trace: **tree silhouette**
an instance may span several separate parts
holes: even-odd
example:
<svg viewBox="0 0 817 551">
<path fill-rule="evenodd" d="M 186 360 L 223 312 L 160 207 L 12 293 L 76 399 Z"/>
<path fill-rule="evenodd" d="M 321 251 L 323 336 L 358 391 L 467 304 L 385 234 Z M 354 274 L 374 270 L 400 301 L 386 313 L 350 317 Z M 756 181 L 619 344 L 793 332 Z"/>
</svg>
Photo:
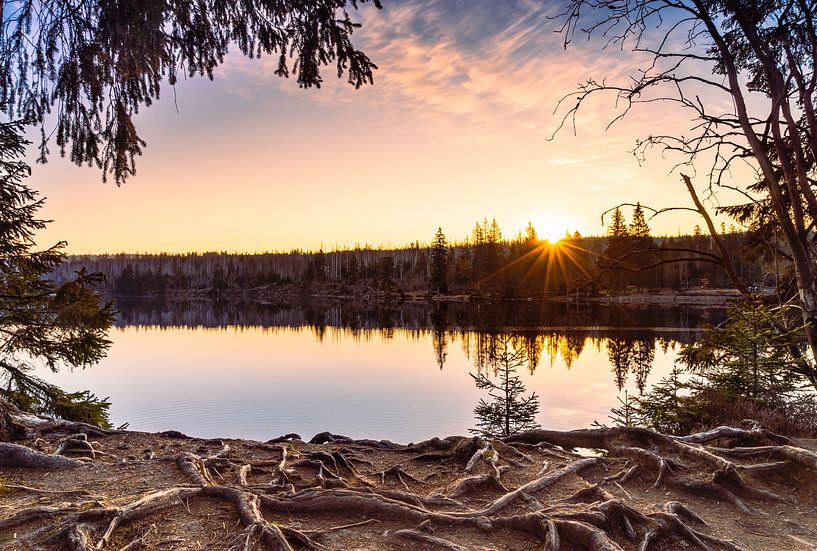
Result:
<svg viewBox="0 0 817 551">
<path fill-rule="evenodd" d="M 525 229 L 525 241 L 529 243 L 536 243 L 539 241 L 537 233 L 531 221 L 528 221 L 527 225 Z"/>
<path fill-rule="evenodd" d="M 516 373 L 517 369 L 526 365 L 528 358 L 525 350 L 513 348 L 509 335 L 497 338 L 489 363 L 495 370 L 499 378 L 496 382 L 481 372 L 471 376 L 480 390 L 487 390 L 492 402 L 481 399 L 474 411 L 477 422 L 476 428 L 468 429 L 473 433 L 492 438 L 507 436 L 539 427 L 535 419 L 540 407 L 535 391 L 525 398 L 526 388 Z"/>
<path fill-rule="evenodd" d="M 44 161 L 52 134 L 61 154 L 68 156 L 75 164 L 95 165 L 120 184 L 135 171 L 134 160 L 144 146 L 133 121 L 140 108 L 158 100 L 164 84 L 174 86 L 179 77 L 206 76 L 211 79 L 231 46 L 249 57 L 278 56 L 277 76 L 285 77 L 294 74 L 300 87 L 321 86 L 321 67 L 331 65 L 355 87 L 372 82 L 375 64 L 352 44 L 351 37 L 357 25 L 351 18 L 347 8 L 370 2 L 380 8 L 380 0 L 242 1 L 215 0 L 159 2 L 124 1 L 113 4 L 99 0 L 24 0 L 4 3 L 0 54 L 0 110 L 11 118 L 20 117 L 41 127 L 40 153 Z M 45 127 L 53 121 L 57 128 Z"/>
<path fill-rule="evenodd" d="M 94 363 L 103 357 L 110 343 L 106 338 L 106 333 L 113 320 L 112 304 L 101 306 L 98 295 L 91 289 L 101 278 L 81 271 L 74 278 L 60 285 L 53 284 L 48 278 L 54 267 L 63 261 L 65 243 L 61 242 L 43 251 L 34 251 L 34 233 L 46 227 L 46 222 L 35 217 L 44 202 L 23 183 L 30 173 L 29 165 L 19 159 L 24 155 L 26 142 L 21 139 L 21 125 L 17 123 L 0 123 L 0 351 L 0 377 L 4 383 L 0 395 L 25 410 L 56 415 L 65 418 L 98 424 L 107 425 L 108 402 L 88 392 L 67 393 L 29 373 L 40 362 L 55 371 L 61 366 L 80 367 Z"/>
<path fill-rule="evenodd" d="M 448 246 L 445 236 L 439 227 L 433 241 L 431 251 L 431 261 L 430 280 L 431 288 L 439 293 L 446 293 L 448 290 Z"/>
<path fill-rule="evenodd" d="M 646 380 L 652 368 L 655 354 L 655 339 L 645 336 L 634 338 L 618 338 L 612 337 L 607 340 L 606 347 L 609 360 L 618 391 L 622 391 L 629 375 L 633 375 L 640 394 L 644 392 L 646 385 Z"/>
<path fill-rule="evenodd" d="M 715 194 L 727 188 L 746 197 L 744 204 L 719 208 L 766 246 L 779 249 L 774 236 L 782 236 L 785 252 L 791 261 L 796 289 L 790 295 L 800 303 L 799 320 L 787 319 L 777 328 L 782 335 L 794 325 L 804 324 L 810 354 L 800 354 L 791 367 L 817 385 L 817 252 L 811 235 L 817 216 L 817 180 L 814 176 L 817 157 L 817 11 L 811 3 L 792 0 L 765 2 L 733 0 L 570 0 L 562 17 L 565 46 L 579 33 L 604 34 L 603 42 L 638 52 L 638 59 L 649 57 L 642 71 L 632 72 L 616 67 L 617 73 L 638 76 L 620 84 L 611 79 L 588 79 L 570 98 L 563 122 L 572 121 L 591 96 L 611 92 L 624 109 L 613 117 L 617 120 L 644 103 L 678 109 L 678 119 L 690 120 L 690 128 L 670 135 L 655 133 L 636 143 L 636 154 L 642 158 L 651 147 L 676 157 L 680 164 L 708 163 L 708 188 Z M 726 227 L 717 228 L 688 175 L 680 175 L 694 207 L 668 207 L 657 212 L 682 208 L 699 213 L 716 247 L 717 254 L 707 253 L 700 258 L 720 263 L 735 287 L 748 296 L 751 292 L 733 265 L 734 250 L 724 237 Z M 756 181 L 733 182 L 724 180 L 735 163 L 749 163 L 756 172 Z M 705 66 L 711 69 L 712 77 L 701 70 Z"/>
<path fill-rule="evenodd" d="M 636 246 L 642 246 L 642 243 L 650 239 L 650 229 L 646 221 L 643 208 L 640 203 L 637 203 L 633 211 L 633 218 L 629 228 L 628 234 L 633 240 Z"/>
<path fill-rule="evenodd" d="M 611 223 L 608 227 L 607 232 L 607 238 L 605 252 L 605 258 L 601 260 L 600 265 L 601 269 L 606 269 L 616 260 L 623 257 L 630 251 L 629 240 L 630 235 L 628 226 L 620 208 L 616 208 L 613 213 Z M 617 266 L 611 272 L 609 276 L 610 286 L 613 291 L 618 291 L 622 285 L 623 279 L 617 269 L 623 266 Z M 625 266 L 630 267 L 629 262 Z"/>
</svg>

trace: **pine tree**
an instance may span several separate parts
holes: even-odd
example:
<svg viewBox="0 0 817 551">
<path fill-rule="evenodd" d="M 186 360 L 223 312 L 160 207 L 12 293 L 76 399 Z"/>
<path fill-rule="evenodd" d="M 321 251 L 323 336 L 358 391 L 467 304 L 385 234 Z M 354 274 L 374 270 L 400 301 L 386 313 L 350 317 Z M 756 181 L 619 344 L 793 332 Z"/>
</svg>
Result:
<svg viewBox="0 0 817 551">
<path fill-rule="evenodd" d="M 430 281 L 431 288 L 438 293 L 446 293 L 448 290 L 448 248 L 445 236 L 440 228 L 438 228 L 432 246 L 431 254 Z"/>
<path fill-rule="evenodd" d="M 780 311 L 772 312 L 759 300 L 747 299 L 731 307 L 728 312 L 728 324 L 708 329 L 703 338 L 690 345 L 684 347 L 679 355 L 679 359 L 689 370 L 705 377 L 707 388 L 721 393 L 730 399 L 750 401 L 762 406 L 780 406 L 797 391 L 804 379 L 791 371 L 790 366 L 796 361 L 790 352 L 801 343 L 802 328 L 780 332 Z"/>
<path fill-rule="evenodd" d="M 524 398 L 526 388 L 516 373 L 517 369 L 526 365 L 527 355 L 525 349 L 517 349 L 512 346 L 510 337 L 499 337 L 489 357 L 489 365 L 493 367 L 498 375 L 498 381 L 492 380 L 483 373 L 471 374 L 478 389 L 487 390 L 492 400 L 489 404 L 482 398 L 474 411 L 477 422 L 476 428 L 469 429 L 472 433 L 481 435 L 487 438 L 495 438 L 507 436 L 540 427 L 535 419 L 539 409 L 539 402 L 535 392 Z"/>
<path fill-rule="evenodd" d="M 609 244 L 609 239 L 622 238 L 629 236 L 629 231 L 624 216 L 618 207 L 614 211 L 611 224 L 608 228 L 608 242 Z"/>
<path fill-rule="evenodd" d="M 496 219 L 492 219 L 491 224 L 485 228 L 486 246 L 486 265 L 489 275 L 493 275 L 500 267 L 502 262 L 501 244 L 502 240 L 502 233 Z"/>
<path fill-rule="evenodd" d="M 680 434 L 685 433 L 693 427 L 697 416 L 694 412 L 686 409 L 690 400 L 687 395 L 688 387 L 684 380 L 683 370 L 676 365 L 671 371 L 668 377 L 662 378 L 651 390 L 647 395 L 637 400 L 636 413 L 632 416 L 638 419 L 638 424 L 644 425 L 663 433 L 670 434 Z"/>
<path fill-rule="evenodd" d="M 606 259 L 601 264 L 601 269 L 608 269 L 611 264 L 618 262 L 617 267 L 629 267 L 630 263 L 626 261 L 623 262 L 619 260 L 630 251 L 629 234 L 629 230 L 624 216 L 618 207 L 614 211 L 611 224 L 608 228 L 608 234 L 605 252 Z M 622 278 L 620 272 L 613 268 L 613 272 L 609 276 L 609 281 L 610 289 L 614 291 L 619 290 L 622 285 Z"/>
<path fill-rule="evenodd" d="M 629 236 L 636 240 L 643 239 L 648 239 L 650 236 L 650 229 L 646 221 L 643 209 L 639 202 L 634 209 L 632 222 L 629 228 Z"/>
<path fill-rule="evenodd" d="M 638 202 L 634 209 L 632 222 L 629 228 L 629 252 L 633 254 L 628 263 L 635 271 L 630 278 L 631 283 L 640 287 L 649 287 L 652 274 L 645 268 L 655 261 L 655 257 L 647 250 L 655 245 L 650 234 L 650 229 L 646 221 L 643 209 Z"/>
<path fill-rule="evenodd" d="M 538 242 L 538 236 L 536 231 L 531 221 L 528 221 L 525 231 L 525 239 L 527 243 L 532 244 Z"/>
<path fill-rule="evenodd" d="M 622 407 L 616 408 L 611 408 L 609 417 L 615 425 L 619 426 L 632 427 L 637 425 L 640 419 L 640 412 L 638 399 L 632 396 L 625 389 L 624 398 L 618 397 L 617 398 Z"/>
<path fill-rule="evenodd" d="M 477 283 L 479 289 L 479 284 L 485 272 L 485 233 L 481 224 L 478 221 L 472 231 L 472 247 L 471 270 L 471 279 Z"/>
<path fill-rule="evenodd" d="M 43 251 L 34 251 L 34 234 L 48 223 L 35 217 L 43 202 L 23 181 L 30 173 L 30 167 L 20 159 L 25 153 L 26 142 L 22 137 L 22 124 L 4 122 L 0 127 L 0 336 L 0 377 L 3 381 L 0 396 L 28 411 L 107 426 L 109 403 L 86 391 L 69 393 L 31 374 L 33 368 L 41 364 L 56 372 L 61 367 L 84 367 L 101 360 L 110 344 L 105 335 L 113 320 L 112 304 L 101 305 L 99 296 L 91 289 L 103 281 L 102 276 L 81 271 L 71 280 L 58 286 L 47 277 L 65 258 L 63 241 Z"/>
</svg>

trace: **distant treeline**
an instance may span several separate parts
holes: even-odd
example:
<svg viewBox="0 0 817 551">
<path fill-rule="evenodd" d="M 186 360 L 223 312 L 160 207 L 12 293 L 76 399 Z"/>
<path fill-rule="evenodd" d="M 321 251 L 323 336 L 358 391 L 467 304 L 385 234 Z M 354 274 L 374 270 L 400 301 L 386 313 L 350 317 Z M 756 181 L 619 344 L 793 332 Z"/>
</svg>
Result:
<svg viewBox="0 0 817 551">
<path fill-rule="evenodd" d="M 618 293 L 635 290 L 718 288 L 733 287 L 713 258 L 719 254 L 711 237 L 699 234 L 675 237 L 652 237 L 638 207 L 628 226 L 620 212 L 616 210 L 607 236 L 583 237 L 578 232 L 555 243 L 539 239 L 532 225 L 512 239 L 504 238 L 496 221 L 478 223 L 467 241 L 450 243 L 439 230 L 431 244 L 391 249 L 360 248 L 332 251 L 249 254 L 220 253 L 79 255 L 69 257 L 54 273 L 55 280 L 64 280 L 81 268 L 107 275 L 108 291 L 119 295 L 144 296 L 191 291 L 219 295 L 235 290 L 267 288 L 297 288 L 309 294 L 357 295 L 374 292 L 396 294 L 425 291 L 453 294 L 486 294 L 510 298 L 549 295 Z M 734 256 L 732 260 L 741 279 L 751 285 L 775 285 L 771 260 L 752 252 L 746 233 L 728 232 L 721 236 Z"/>
</svg>

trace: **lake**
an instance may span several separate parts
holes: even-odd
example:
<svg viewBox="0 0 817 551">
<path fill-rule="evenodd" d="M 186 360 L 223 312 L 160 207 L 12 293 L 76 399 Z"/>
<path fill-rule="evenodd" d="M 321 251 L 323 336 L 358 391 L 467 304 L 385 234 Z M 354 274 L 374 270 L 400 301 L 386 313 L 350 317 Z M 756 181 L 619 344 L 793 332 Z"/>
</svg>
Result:
<svg viewBox="0 0 817 551">
<path fill-rule="evenodd" d="M 685 308 L 641 308 L 519 302 L 495 304 L 407 305 L 391 307 L 343 306 L 283 307 L 253 303 L 218 304 L 207 301 L 119 301 L 120 313 L 110 336 L 113 344 L 106 359 L 88 369 L 39 374 L 66 389 L 87 389 L 110 400 L 113 424 L 129 423 L 129 429 L 148 431 L 177 430 L 197 437 L 240 437 L 264 440 L 295 431 L 305 438 L 325 430 L 358 438 L 382 438 L 403 442 L 467 432 L 475 426 L 474 407 L 488 394 L 476 387 L 471 374 L 484 373 L 495 380 L 491 351 L 507 339 L 510 349 L 520 351 L 524 361 L 516 371 L 528 394 L 535 391 L 541 407 L 536 420 L 549 429 L 587 428 L 595 421 L 606 422 L 610 410 L 626 392 L 635 395 L 669 373 L 680 345 L 694 340 L 706 324 L 722 321 L 723 310 Z"/>
</svg>

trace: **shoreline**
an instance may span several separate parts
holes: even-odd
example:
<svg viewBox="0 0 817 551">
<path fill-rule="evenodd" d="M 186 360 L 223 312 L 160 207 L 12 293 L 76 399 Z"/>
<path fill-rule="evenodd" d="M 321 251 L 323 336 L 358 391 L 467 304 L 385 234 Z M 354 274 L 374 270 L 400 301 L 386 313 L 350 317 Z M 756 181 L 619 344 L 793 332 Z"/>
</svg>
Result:
<svg viewBox="0 0 817 551">
<path fill-rule="evenodd" d="M 664 307 L 682 306 L 725 307 L 731 301 L 742 297 L 738 291 L 729 289 L 684 291 L 669 291 L 591 296 L 562 296 L 504 297 L 496 295 L 475 293 L 465 294 L 438 294 L 422 291 L 397 292 L 317 293 L 292 292 L 290 288 L 282 293 L 280 286 L 271 288 L 230 289 L 218 294 L 211 289 L 173 290 L 164 294 L 134 295 L 110 295 L 116 298 L 127 300 L 197 300 L 235 302 L 252 302 L 260 304 L 289 306 L 314 302 L 349 303 L 364 305 L 384 305 L 417 304 L 436 305 L 453 303 L 460 304 L 512 304 L 516 303 L 626 305 Z"/>
</svg>

